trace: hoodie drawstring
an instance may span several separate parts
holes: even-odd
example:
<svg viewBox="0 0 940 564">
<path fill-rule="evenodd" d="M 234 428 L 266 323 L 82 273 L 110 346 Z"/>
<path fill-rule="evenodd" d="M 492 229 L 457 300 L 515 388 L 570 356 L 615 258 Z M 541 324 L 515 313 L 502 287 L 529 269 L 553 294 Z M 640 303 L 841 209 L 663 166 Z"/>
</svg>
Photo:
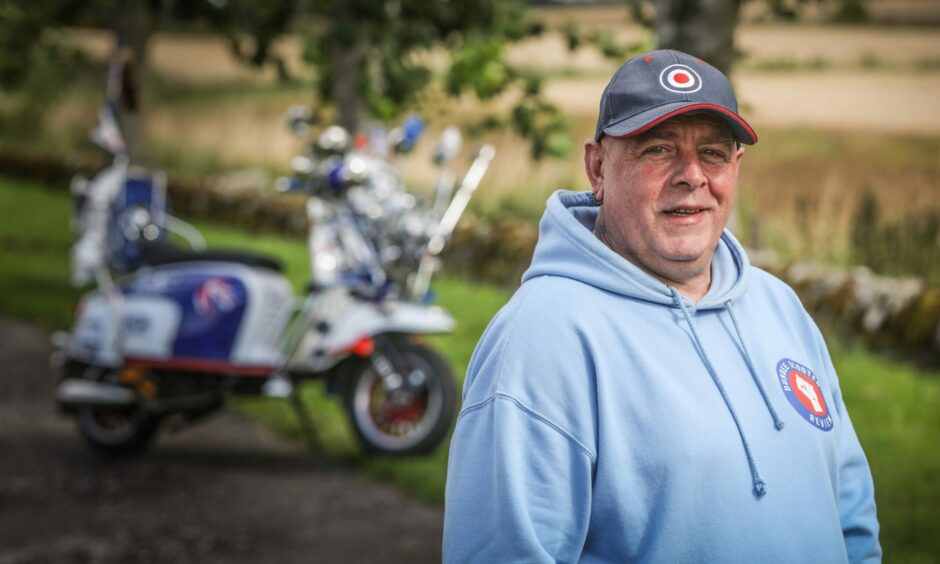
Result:
<svg viewBox="0 0 940 564">
<path fill-rule="evenodd" d="M 772 418 L 776 429 L 781 431 L 784 427 L 784 423 L 779 417 L 773 406 L 765 389 L 758 376 L 735 315 L 731 304 L 731 300 L 727 300 L 724 304 L 725 308 L 729 314 L 741 345 L 745 361 L 752 378 L 759 391 Z"/>
<path fill-rule="evenodd" d="M 745 452 L 752 477 L 754 492 L 759 498 L 766 494 L 766 485 L 759 473 L 748 441 L 746 437 L 740 421 L 734 409 L 730 399 L 716 371 L 708 358 L 688 311 L 678 291 L 670 286 L 670 291 L 675 302 L 682 312 L 690 328 L 693 341 L 702 360 L 715 385 L 723 399 L 738 431 Z M 776 417 L 776 413 L 770 408 L 778 429 L 782 428 L 782 422 Z M 769 401 L 762 387 L 757 383 L 769 408 Z M 746 352 L 745 357 L 750 370 L 751 363 Z M 757 381 L 756 374 L 751 370 L 752 378 Z M 732 314 L 732 320 L 737 330 L 737 325 Z"/>
</svg>

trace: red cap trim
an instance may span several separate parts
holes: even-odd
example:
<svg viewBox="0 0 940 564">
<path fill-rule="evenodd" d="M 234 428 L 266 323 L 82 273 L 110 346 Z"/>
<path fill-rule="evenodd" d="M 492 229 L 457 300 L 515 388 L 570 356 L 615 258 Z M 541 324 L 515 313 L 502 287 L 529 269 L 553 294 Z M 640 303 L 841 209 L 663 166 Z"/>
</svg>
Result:
<svg viewBox="0 0 940 564">
<path fill-rule="evenodd" d="M 618 136 L 609 135 L 612 137 L 619 138 L 624 138 L 639 134 L 652 128 L 664 121 L 680 114 L 695 110 L 704 109 L 717 111 L 730 117 L 746 129 L 755 144 L 758 139 L 756 134 L 751 127 L 733 112 L 721 106 L 710 104 L 694 104 L 673 111 L 657 119 L 638 129 L 626 134 Z"/>
</svg>

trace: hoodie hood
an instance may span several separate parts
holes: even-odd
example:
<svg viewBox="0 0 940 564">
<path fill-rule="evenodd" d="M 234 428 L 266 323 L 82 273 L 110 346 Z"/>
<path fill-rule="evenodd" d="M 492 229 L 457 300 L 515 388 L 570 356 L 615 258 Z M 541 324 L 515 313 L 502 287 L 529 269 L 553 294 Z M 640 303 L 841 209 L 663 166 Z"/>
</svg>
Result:
<svg viewBox="0 0 940 564">
<path fill-rule="evenodd" d="M 591 193 L 560 190 L 550 196 L 540 224 L 540 232 L 531 265 L 522 277 L 523 282 L 542 275 L 553 275 L 574 279 L 606 291 L 636 299 L 672 307 L 679 307 L 670 287 L 621 256 L 608 247 L 594 235 L 593 231 L 600 207 L 592 201 Z M 696 303 L 683 299 L 691 310 L 718 308 L 740 297 L 747 289 L 750 265 L 743 247 L 726 228 L 722 234 L 712 260 L 712 283 L 706 295 Z"/>
</svg>

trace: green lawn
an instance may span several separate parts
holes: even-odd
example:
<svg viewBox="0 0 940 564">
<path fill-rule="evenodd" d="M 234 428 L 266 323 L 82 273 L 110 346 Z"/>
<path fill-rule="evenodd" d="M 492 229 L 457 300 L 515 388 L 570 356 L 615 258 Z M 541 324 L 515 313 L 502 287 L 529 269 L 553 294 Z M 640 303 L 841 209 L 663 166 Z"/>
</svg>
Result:
<svg viewBox="0 0 940 564">
<path fill-rule="evenodd" d="M 940 508 L 940 372 L 923 370 L 857 349 L 835 345 L 833 356 L 854 422 L 873 469 L 887 562 L 932 563 L 940 560 L 940 538 L 935 534 Z M 72 238 L 68 230 L 69 203 L 67 190 L 0 178 L 0 300 L 0 313 L 40 323 L 50 329 L 67 327 L 77 293 L 68 284 L 68 250 Z M 355 464 L 370 476 L 394 482 L 425 499 L 442 500 L 447 444 L 431 457 L 399 458 L 369 458 L 359 454 L 338 402 L 314 384 L 305 391 L 322 442 L 331 454 Z M 508 291 L 442 276 L 434 286 L 440 301 L 460 322 L 455 334 L 431 338 L 431 344 L 443 353 L 461 379 L 477 339 L 494 312 L 508 299 Z M 303 241 L 275 236 L 247 234 L 222 225 L 198 224 L 211 245 L 261 250 L 280 256 L 285 261 L 292 282 L 298 290 L 307 283 L 307 254 Z M 238 401 L 236 406 L 287 436 L 299 439 L 299 429 L 286 402 L 262 399 Z"/>
</svg>

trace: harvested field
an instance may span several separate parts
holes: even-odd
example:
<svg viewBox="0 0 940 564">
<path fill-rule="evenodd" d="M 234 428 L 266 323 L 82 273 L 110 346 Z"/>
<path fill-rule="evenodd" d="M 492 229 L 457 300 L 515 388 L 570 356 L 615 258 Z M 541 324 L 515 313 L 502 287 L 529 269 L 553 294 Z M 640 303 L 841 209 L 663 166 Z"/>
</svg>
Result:
<svg viewBox="0 0 940 564">
<path fill-rule="evenodd" d="M 744 116 L 756 126 L 764 125 L 778 127 L 816 127 L 828 129 L 932 135 L 940 132 L 940 73 L 910 73 L 840 72 L 826 73 L 802 71 L 794 73 L 738 73 L 734 80 Z M 549 81 L 546 86 L 546 93 L 550 100 L 573 114 L 596 117 L 598 100 L 608 80 L 604 78 L 560 78 Z"/>
</svg>

